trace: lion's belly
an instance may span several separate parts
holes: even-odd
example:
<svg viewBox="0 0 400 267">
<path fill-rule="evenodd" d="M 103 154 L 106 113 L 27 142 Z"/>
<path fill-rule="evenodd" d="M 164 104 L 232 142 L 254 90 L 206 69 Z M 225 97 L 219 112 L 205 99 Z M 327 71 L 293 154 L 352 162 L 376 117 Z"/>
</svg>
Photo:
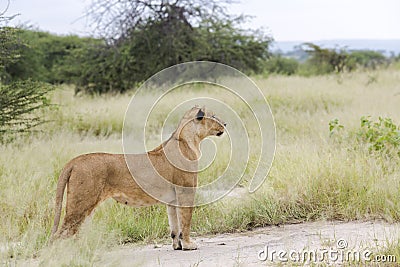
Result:
<svg viewBox="0 0 400 267">
<path fill-rule="evenodd" d="M 123 193 L 119 193 L 113 196 L 113 197 L 117 202 L 130 206 L 137 207 L 148 206 L 153 205 L 158 203 L 158 201 L 150 197 L 146 194 L 144 193 L 138 194 L 135 196 L 127 196 L 127 195 Z"/>
<path fill-rule="evenodd" d="M 161 202 L 159 200 L 149 195 L 139 188 L 135 188 L 134 190 L 123 190 L 126 192 L 120 192 L 114 193 L 112 197 L 118 202 L 129 206 L 138 207 L 148 206 L 156 204 Z M 167 202 L 174 203 L 176 198 L 173 190 L 165 190 L 165 192 L 161 198 L 163 203 L 165 199 L 167 199 L 171 200 Z"/>
</svg>

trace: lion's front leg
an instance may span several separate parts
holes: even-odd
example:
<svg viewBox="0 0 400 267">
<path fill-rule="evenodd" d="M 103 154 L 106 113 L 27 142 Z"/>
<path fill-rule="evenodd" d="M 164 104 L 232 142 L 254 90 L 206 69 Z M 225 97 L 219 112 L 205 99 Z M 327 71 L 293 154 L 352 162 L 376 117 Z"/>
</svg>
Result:
<svg viewBox="0 0 400 267">
<path fill-rule="evenodd" d="M 193 250 L 197 249 L 197 246 L 195 242 L 191 240 L 190 235 L 190 230 L 192 215 L 193 208 L 191 207 L 179 207 L 177 212 L 178 216 L 179 223 L 181 231 L 179 237 L 182 247 L 183 250 Z"/>
<path fill-rule="evenodd" d="M 181 188 L 175 191 L 177 191 L 178 208 L 177 206 L 177 214 L 179 225 L 180 232 L 179 237 L 183 250 L 193 250 L 197 249 L 197 244 L 190 239 L 190 231 L 192 218 L 193 206 L 194 204 L 195 188 Z"/>
<path fill-rule="evenodd" d="M 171 238 L 173 239 L 173 243 L 172 245 L 174 250 L 179 250 L 183 248 L 179 239 L 179 224 L 177 214 L 177 209 L 176 207 L 167 205 L 167 208 L 168 218 L 171 234 Z"/>
</svg>

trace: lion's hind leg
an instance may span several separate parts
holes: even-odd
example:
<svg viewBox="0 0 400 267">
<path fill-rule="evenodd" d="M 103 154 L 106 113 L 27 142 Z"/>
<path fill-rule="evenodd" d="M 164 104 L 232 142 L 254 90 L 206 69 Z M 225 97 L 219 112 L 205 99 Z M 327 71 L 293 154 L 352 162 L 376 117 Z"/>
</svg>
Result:
<svg viewBox="0 0 400 267">
<path fill-rule="evenodd" d="M 84 189 L 89 187 L 87 186 L 78 186 L 70 183 L 67 192 L 66 210 L 64 220 L 62 225 L 57 235 L 61 237 L 69 237 L 77 233 L 80 227 L 85 220 L 93 211 L 98 205 L 101 202 L 106 198 L 102 196 L 102 191 L 96 191 L 98 192 L 86 190 Z"/>
<path fill-rule="evenodd" d="M 85 220 L 91 213 L 97 205 L 99 203 L 91 203 L 91 205 L 85 203 L 81 203 L 78 207 L 75 202 L 74 204 L 75 205 L 69 205 L 69 207 L 67 202 L 67 204 L 66 213 L 64 219 L 64 220 L 58 235 L 59 236 L 63 238 L 69 237 L 76 234 L 78 232 L 79 228 Z"/>
</svg>

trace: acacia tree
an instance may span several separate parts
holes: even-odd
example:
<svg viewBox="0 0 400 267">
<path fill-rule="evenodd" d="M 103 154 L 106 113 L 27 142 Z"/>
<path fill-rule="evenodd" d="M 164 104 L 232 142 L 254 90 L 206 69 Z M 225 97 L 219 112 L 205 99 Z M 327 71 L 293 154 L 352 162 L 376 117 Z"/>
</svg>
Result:
<svg viewBox="0 0 400 267">
<path fill-rule="evenodd" d="M 172 1 L 164 0 L 152 0 L 148 1 L 136 0 L 94 0 L 87 12 L 92 19 L 93 25 L 97 33 L 105 38 L 105 43 L 99 61 L 98 51 L 92 50 L 86 57 L 95 60 L 94 65 L 89 61 L 83 64 L 83 69 L 85 74 L 79 84 L 81 89 L 88 91 L 103 92 L 112 90 L 122 92 L 140 82 L 145 80 L 158 71 L 175 64 L 196 60 L 208 60 L 228 64 L 245 72 L 259 72 L 261 68 L 261 63 L 268 55 L 268 49 L 271 38 L 262 34 L 254 32 L 246 32 L 239 27 L 246 17 L 242 16 L 237 17 L 229 15 L 226 11 L 226 6 L 234 2 L 229 0 L 176 0 Z M 99 78 L 98 74 L 109 78 Z"/>
<path fill-rule="evenodd" d="M 205 20 L 218 19 L 232 17 L 227 12 L 227 6 L 235 2 L 231 0 L 145 0 L 93 0 L 87 9 L 86 14 L 91 20 L 96 33 L 111 40 L 118 40 L 132 34 L 135 30 L 140 29 L 151 22 L 157 22 L 180 21 L 191 28 L 195 27 Z M 166 25 L 165 31 L 173 29 Z"/>
<path fill-rule="evenodd" d="M 333 72 L 341 73 L 347 70 L 352 71 L 355 67 L 355 66 L 351 59 L 350 54 L 344 49 L 332 49 L 322 48 L 316 44 L 310 43 L 306 43 L 302 45 L 304 46 L 303 50 L 311 56 L 308 60 L 310 64 L 318 68 L 317 74 L 321 74 Z"/>
<path fill-rule="evenodd" d="M 18 29 L 6 26 L 7 22 L 13 18 L 13 16 L 9 17 L 5 16 L 7 10 L 0 12 L 0 141 L 4 141 L 6 133 L 24 132 L 43 122 L 42 118 L 33 112 L 49 105 L 47 93 L 54 88 L 46 84 L 29 80 L 24 81 L 12 82 L 7 81 L 7 75 L 4 68 L 9 64 L 17 62 L 20 58 L 20 50 L 21 45 L 18 38 Z"/>
</svg>

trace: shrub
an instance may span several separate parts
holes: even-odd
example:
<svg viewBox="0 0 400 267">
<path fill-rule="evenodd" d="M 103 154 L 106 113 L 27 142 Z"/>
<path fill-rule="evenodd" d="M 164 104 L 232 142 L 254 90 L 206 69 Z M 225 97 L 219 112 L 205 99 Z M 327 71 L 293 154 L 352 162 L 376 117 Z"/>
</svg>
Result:
<svg viewBox="0 0 400 267">
<path fill-rule="evenodd" d="M 15 82 L 8 85 L 4 85 L 0 84 L 0 140 L 3 141 L 4 134 L 9 133 L 23 132 L 43 122 L 42 118 L 33 112 L 37 110 L 49 106 L 50 104 L 47 94 L 49 91 L 53 90 L 53 86 L 39 82 L 35 82 L 28 80 L 27 81 Z"/>
<path fill-rule="evenodd" d="M 42 118 L 34 111 L 50 105 L 49 100 L 46 94 L 54 88 L 52 86 L 39 82 L 35 82 L 28 79 L 24 81 L 13 81 L 12 76 L 7 70 L 10 65 L 17 64 L 23 59 L 23 52 L 22 48 L 27 45 L 19 40 L 21 30 L 8 27 L 0 27 L 0 141 L 4 141 L 7 133 L 23 132 L 43 122 Z M 13 18 L 4 18 L 0 12 L 0 26 Z M 35 66 L 29 66 L 31 69 Z"/>
<path fill-rule="evenodd" d="M 370 152 L 379 152 L 387 155 L 396 154 L 400 157 L 400 127 L 393 122 L 391 118 L 385 118 L 379 117 L 378 121 L 374 122 L 372 121 L 370 116 L 363 116 L 360 120 L 360 128 L 356 129 L 355 133 L 351 134 L 347 133 L 347 136 L 343 136 L 344 134 L 343 132 L 344 126 L 340 124 L 338 119 L 331 120 L 329 123 L 329 129 L 331 138 L 333 136 L 340 140 L 344 138 L 353 138 L 353 142 L 356 142 L 358 144 L 363 144 L 367 145 Z"/>
<path fill-rule="evenodd" d="M 265 64 L 265 71 L 269 73 L 273 73 L 285 75 L 292 75 L 297 73 L 299 67 L 299 63 L 296 59 L 282 57 L 281 55 L 277 55 L 270 58 Z"/>
<path fill-rule="evenodd" d="M 364 68 L 372 69 L 376 69 L 377 67 L 388 63 L 388 59 L 381 53 L 376 51 L 365 50 L 361 50 L 359 51 L 355 51 L 351 52 L 350 57 L 352 61 L 354 61 L 357 66 Z"/>
<path fill-rule="evenodd" d="M 340 124 L 338 119 L 337 118 L 333 120 L 332 119 L 329 123 L 329 126 L 330 136 L 333 136 L 334 134 L 339 132 L 344 129 L 344 126 Z"/>
<path fill-rule="evenodd" d="M 38 81 L 53 83 L 74 83 L 81 73 L 81 65 L 76 61 L 75 57 L 78 51 L 85 50 L 88 46 L 102 41 L 92 38 L 83 38 L 76 36 L 58 36 L 46 32 L 24 29 L 14 29 L 19 39 L 15 44 L 18 49 L 19 56 L 17 60 L 5 64 L 5 71 L 9 80 L 14 81 L 30 79 Z"/>
<path fill-rule="evenodd" d="M 376 122 L 371 121 L 370 116 L 366 117 L 364 115 L 361 119 L 361 124 L 360 128 L 357 132 L 357 137 L 360 142 L 368 144 L 370 151 L 377 151 L 388 152 L 395 151 L 396 154 L 400 156 L 400 127 L 393 123 L 392 119 L 379 117 L 378 121 Z"/>
</svg>

